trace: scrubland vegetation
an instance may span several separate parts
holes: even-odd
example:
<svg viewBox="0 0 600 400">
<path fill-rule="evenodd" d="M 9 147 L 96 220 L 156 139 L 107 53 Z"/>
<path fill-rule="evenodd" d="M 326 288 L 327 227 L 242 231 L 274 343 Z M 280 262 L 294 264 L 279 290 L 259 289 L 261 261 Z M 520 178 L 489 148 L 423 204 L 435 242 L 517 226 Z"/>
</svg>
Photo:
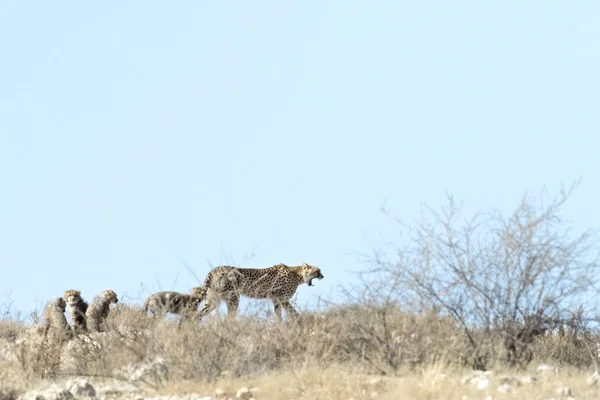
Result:
<svg viewBox="0 0 600 400">
<path fill-rule="evenodd" d="M 30 393 L 32 388 L 71 384 L 74 378 L 87 378 L 97 389 L 96 397 L 164 398 L 185 397 L 280 399 L 381 399 L 414 398 L 435 399 L 536 398 L 598 398 L 597 372 L 599 337 L 596 310 L 599 268 L 597 239 L 593 230 L 574 234 L 559 214 L 575 185 L 554 199 L 526 197 L 508 217 L 497 211 L 466 217 L 451 197 L 442 211 L 425 210 L 420 222 L 410 225 L 398 224 L 403 236 L 386 251 L 376 251 L 359 275 L 359 282 L 340 289 L 343 301 L 328 303 L 316 310 L 301 310 L 300 318 L 279 324 L 274 319 L 247 313 L 230 322 L 215 314 L 198 323 L 149 319 L 138 305 L 122 302 L 110 310 L 107 332 L 80 335 L 71 341 L 40 336 L 30 321 L 6 319 L 0 323 L 0 397 L 7 399 Z M 319 265 L 327 276 L 327 266 Z"/>
</svg>

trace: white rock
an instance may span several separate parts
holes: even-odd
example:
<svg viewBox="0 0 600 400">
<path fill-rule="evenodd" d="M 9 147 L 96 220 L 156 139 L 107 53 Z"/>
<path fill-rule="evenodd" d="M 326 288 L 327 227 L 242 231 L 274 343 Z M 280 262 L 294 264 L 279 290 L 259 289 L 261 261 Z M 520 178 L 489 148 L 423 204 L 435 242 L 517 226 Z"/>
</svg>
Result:
<svg viewBox="0 0 600 400">
<path fill-rule="evenodd" d="M 384 380 L 380 377 L 377 377 L 370 379 L 368 382 L 369 385 L 373 386 L 381 383 Z"/>
<path fill-rule="evenodd" d="M 527 375 L 525 376 L 521 376 L 523 377 L 519 378 L 519 382 L 522 384 L 531 384 L 537 380 L 537 378 L 533 376 Z"/>
<path fill-rule="evenodd" d="M 220 388 L 216 388 L 215 391 L 215 395 L 218 396 L 222 396 L 224 395 L 224 391 Z"/>
<path fill-rule="evenodd" d="M 239 389 L 236 393 L 236 397 L 240 397 L 242 394 L 250 392 L 248 391 L 250 390 L 246 387 L 243 387 Z"/>
<path fill-rule="evenodd" d="M 588 384 L 591 386 L 595 385 L 600 379 L 600 374 L 598 370 L 596 370 L 587 380 Z"/>
<path fill-rule="evenodd" d="M 497 391 L 501 393 L 513 393 L 514 391 L 513 387 L 510 385 L 506 383 L 502 384 L 503 385 L 498 386 Z"/>
<path fill-rule="evenodd" d="M 154 383 L 163 382 L 167 380 L 169 374 L 169 370 L 166 365 L 166 360 L 160 357 L 159 357 L 154 360 L 135 364 L 129 364 L 117 369 L 115 372 L 116 375 L 126 379 L 131 382 L 143 380 L 144 381 L 154 381 Z"/>
<path fill-rule="evenodd" d="M 538 373 L 542 374 L 553 373 L 557 373 L 559 368 L 545 364 L 540 364 L 536 369 Z"/>
<path fill-rule="evenodd" d="M 96 390 L 87 380 L 83 379 L 75 379 L 67 381 L 66 388 L 68 390 L 77 397 L 96 397 Z"/>
<path fill-rule="evenodd" d="M 236 392 L 236 396 L 235 397 L 240 399 L 247 400 L 248 400 L 253 397 L 251 392 L 250 391 L 247 387 L 242 387 Z"/>
<path fill-rule="evenodd" d="M 69 400 L 74 399 L 73 394 L 69 391 L 65 389 L 61 388 L 56 385 L 52 385 L 46 389 L 37 391 L 30 391 L 23 394 L 18 398 L 21 400 Z"/>
<path fill-rule="evenodd" d="M 480 378 L 475 381 L 474 382 L 477 390 L 483 390 L 489 387 L 491 380 L 488 378 Z"/>
</svg>

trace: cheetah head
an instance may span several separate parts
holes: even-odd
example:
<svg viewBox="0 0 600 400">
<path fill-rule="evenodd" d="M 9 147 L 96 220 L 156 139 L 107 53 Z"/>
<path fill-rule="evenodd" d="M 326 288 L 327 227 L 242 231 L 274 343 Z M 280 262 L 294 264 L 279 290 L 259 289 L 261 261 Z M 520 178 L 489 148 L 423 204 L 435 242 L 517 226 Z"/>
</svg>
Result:
<svg viewBox="0 0 600 400">
<path fill-rule="evenodd" d="M 314 279 L 318 279 L 320 280 L 324 278 L 319 268 L 308 264 L 304 261 L 301 266 L 301 272 L 304 279 L 304 282 L 309 286 L 313 286 L 312 280 Z"/>
<path fill-rule="evenodd" d="M 72 305 L 76 305 L 82 301 L 81 294 L 81 292 L 77 290 L 68 290 L 64 292 L 63 297 L 67 305 L 72 306 Z"/>
<path fill-rule="evenodd" d="M 197 310 L 202 300 L 201 298 L 192 296 L 190 299 L 190 302 L 189 304 L 192 310 Z"/>
<path fill-rule="evenodd" d="M 51 299 L 49 303 L 53 305 L 57 310 L 64 312 L 66 308 L 66 303 L 64 298 L 62 297 L 59 297 Z"/>
<path fill-rule="evenodd" d="M 200 299 L 200 303 L 206 296 L 207 289 L 203 286 L 198 286 L 200 287 L 193 287 L 192 289 L 192 293 L 191 295 L 192 297 Z"/>
<path fill-rule="evenodd" d="M 101 295 L 104 300 L 109 302 L 110 303 L 118 303 L 118 297 L 116 293 L 112 290 L 104 290 Z"/>
</svg>

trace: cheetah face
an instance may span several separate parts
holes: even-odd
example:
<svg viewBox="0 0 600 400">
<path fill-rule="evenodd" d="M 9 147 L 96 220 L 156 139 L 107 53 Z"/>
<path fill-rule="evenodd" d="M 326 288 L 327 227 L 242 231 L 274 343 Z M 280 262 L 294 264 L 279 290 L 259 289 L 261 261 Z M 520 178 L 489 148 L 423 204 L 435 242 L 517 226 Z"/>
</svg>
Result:
<svg viewBox="0 0 600 400">
<path fill-rule="evenodd" d="M 202 286 L 198 286 L 200 287 L 193 287 L 192 290 L 192 297 L 197 297 L 195 298 L 203 299 L 206 295 L 206 288 Z"/>
<path fill-rule="evenodd" d="M 304 262 L 302 264 L 302 275 L 303 273 L 305 284 L 306 282 L 308 286 L 314 286 L 312 282 L 314 278 L 315 279 L 319 279 L 320 280 L 324 278 L 319 268 L 314 266 L 312 266 Z"/>
<path fill-rule="evenodd" d="M 197 310 L 202 300 L 201 298 L 197 297 L 191 297 L 190 305 L 193 310 Z"/>
<path fill-rule="evenodd" d="M 107 290 L 103 292 L 103 296 L 105 300 L 107 300 L 111 303 L 118 303 L 118 298 L 116 293 L 112 290 Z"/>
<path fill-rule="evenodd" d="M 71 306 L 76 305 L 82 301 L 82 299 L 79 291 L 74 290 L 70 290 L 65 292 L 63 298 L 65 301 L 67 305 Z"/>
</svg>

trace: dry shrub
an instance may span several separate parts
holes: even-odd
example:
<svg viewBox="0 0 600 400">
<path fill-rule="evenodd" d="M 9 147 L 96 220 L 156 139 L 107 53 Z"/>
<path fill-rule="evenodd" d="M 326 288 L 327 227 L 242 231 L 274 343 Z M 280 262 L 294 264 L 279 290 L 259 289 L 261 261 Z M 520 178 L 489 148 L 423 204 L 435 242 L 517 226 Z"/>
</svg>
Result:
<svg viewBox="0 0 600 400">
<path fill-rule="evenodd" d="M 0 389 L 0 400 L 16 400 L 18 396 L 18 392 L 14 390 L 8 390 Z"/>
<path fill-rule="evenodd" d="M 179 326 L 176 321 L 150 318 L 137 309 L 124 305 L 111 313 L 109 326 L 114 330 L 106 333 L 81 335 L 67 345 L 67 355 L 63 357 L 63 371 L 68 374 L 104 376 L 118 376 L 126 365 L 141 366 L 158 362 L 169 372 L 159 371 L 160 379 L 151 378 L 151 385 L 160 386 L 170 381 L 213 381 L 223 377 L 257 376 L 269 371 L 308 367 L 326 367 L 332 365 L 347 365 L 368 372 L 383 374 L 395 374 L 402 368 L 413 369 L 443 358 L 452 362 L 462 362 L 468 349 L 452 320 L 430 313 L 419 315 L 411 315 L 394 308 L 367 308 L 363 306 L 339 307 L 323 313 L 304 313 L 296 320 L 280 324 L 271 319 L 266 320 L 253 316 L 240 316 L 236 321 L 228 321 L 215 315 L 205 318 L 200 325 L 187 320 Z M 129 379 L 126 374 L 120 378 Z"/>
<path fill-rule="evenodd" d="M 50 336 L 46 337 L 32 333 L 14 345 L 14 349 L 15 355 L 23 370 L 28 379 L 35 377 L 44 378 L 53 378 L 59 372 L 60 366 L 61 351 L 65 344 L 65 341 Z"/>
<path fill-rule="evenodd" d="M 337 308 L 322 315 L 321 337 L 317 336 L 318 340 L 329 340 L 333 357 L 332 361 L 338 363 L 357 363 L 374 372 L 385 374 L 396 374 L 400 368 L 413 369 L 444 357 L 459 362 L 463 359 L 468 348 L 461 336 L 459 330 L 451 319 L 441 317 L 434 311 L 416 315 L 404 312 L 393 306 L 354 305 Z"/>
<path fill-rule="evenodd" d="M 10 343 L 14 342 L 17 338 L 25 332 L 26 328 L 23 322 L 19 321 L 7 320 L 2 320 L 0 323 L 0 341 L 5 341 Z"/>
<path fill-rule="evenodd" d="M 199 324 L 189 319 L 180 325 L 173 319 L 154 319 L 144 314 L 141 308 L 126 304 L 120 304 L 110 312 L 107 332 L 83 334 L 66 343 L 42 338 L 34 328 L 22 331 L 16 341 L 17 357 L 24 379 L 51 378 L 65 376 L 86 376 L 118 378 L 142 387 L 158 389 L 189 382 L 214 382 L 226 379 L 253 379 L 286 371 L 327 370 L 333 366 L 358 373 L 383 375 L 418 374 L 424 371 L 458 369 L 472 364 L 472 348 L 455 321 L 435 310 L 428 310 L 418 314 L 406 312 L 393 305 L 351 304 L 334 307 L 322 312 L 301 312 L 298 319 L 279 324 L 272 318 L 266 319 L 253 315 L 239 316 L 235 321 L 228 321 L 216 314 L 207 317 Z M 577 334 L 547 335 L 536 340 L 534 355 L 541 361 L 551 360 L 583 368 L 591 364 L 590 352 L 579 330 Z M 482 349 L 490 366 L 501 359 L 501 335 L 486 330 L 472 330 L 481 344 L 488 335 L 489 348 Z M 585 338 L 591 343 L 598 342 L 598 336 L 587 329 Z"/>
<path fill-rule="evenodd" d="M 123 302 L 118 302 L 110 311 L 106 322 L 107 326 L 107 330 L 120 332 L 130 334 L 134 334 L 148 329 L 152 326 L 153 321 L 143 310 L 141 306 L 130 304 Z"/>
<path fill-rule="evenodd" d="M 537 360 L 559 365 L 571 366 L 577 368 L 585 369 L 596 366 L 598 355 L 597 347 L 600 342 L 600 334 L 591 330 L 575 334 L 571 332 L 553 333 L 537 339 L 534 345 L 534 353 Z"/>
<path fill-rule="evenodd" d="M 595 298 L 600 289 L 600 238 L 595 230 L 587 230 L 579 234 L 574 233 L 571 224 L 562 217 L 562 209 L 576 186 L 577 182 L 567 189 L 563 188 L 557 197 L 550 197 L 544 190 L 539 198 L 525 194 L 512 213 L 506 214 L 494 209 L 468 216 L 461 205 L 449 194 L 448 204 L 439 211 L 424 206 L 421 219 L 415 224 L 399 224 L 402 240 L 388 252 L 376 252 L 371 260 L 374 267 L 363 275 L 367 287 L 378 287 L 378 291 L 364 290 L 367 297 L 385 304 L 401 304 L 405 309 L 438 308 L 457 322 L 472 350 L 472 366 L 485 371 L 500 355 L 508 366 L 525 368 L 533 359 L 533 347 L 536 340 L 550 332 L 578 308 L 582 319 L 590 320 L 597 310 L 595 302 L 581 300 Z M 503 349 L 496 349 L 501 342 Z"/>
</svg>

